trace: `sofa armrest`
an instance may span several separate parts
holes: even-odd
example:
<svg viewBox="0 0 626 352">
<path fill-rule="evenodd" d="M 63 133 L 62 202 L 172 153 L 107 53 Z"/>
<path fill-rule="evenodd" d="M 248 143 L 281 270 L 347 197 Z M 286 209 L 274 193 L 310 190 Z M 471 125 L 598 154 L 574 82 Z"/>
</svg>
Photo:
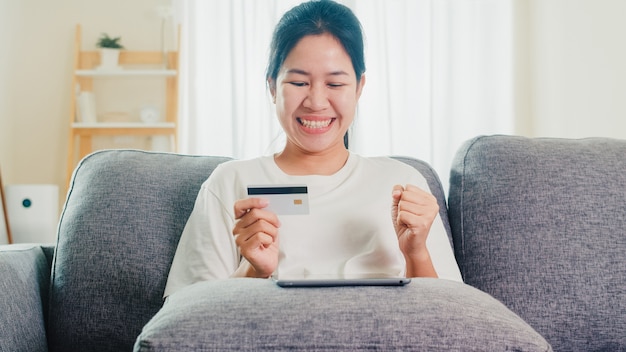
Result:
<svg viewBox="0 0 626 352">
<path fill-rule="evenodd" d="M 164 306 L 144 328 L 135 345 L 135 351 L 210 350 L 358 350 L 449 351 L 453 350 L 516 351 L 551 351 L 550 345 L 526 323 L 502 304 L 488 295 L 463 283 L 434 279 L 415 279 L 406 287 L 342 287 L 320 288 L 280 288 L 269 279 L 248 279 L 244 278 L 202 282 L 188 287 L 170 296 Z"/>
<path fill-rule="evenodd" d="M 44 251 L 50 252 L 50 246 L 44 247 L 36 245 L 23 245 L 6 245 L 0 246 L 0 315 L 0 351 L 46 351 L 47 347 L 45 327 L 45 315 L 50 273 L 50 258 Z"/>
<path fill-rule="evenodd" d="M 451 169 L 449 200 L 449 215 L 453 232 L 456 258 L 466 283 L 490 294 L 518 314 L 549 341 L 556 351 L 626 351 L 626 267 L 624 257 L 626 249 L 626 140 L 603 138 L 570 139 L 552 138 L 529 138 L 514 136 L 495 135 L 478 137 L 466 142 L 457 153 Z"/>
</svg>

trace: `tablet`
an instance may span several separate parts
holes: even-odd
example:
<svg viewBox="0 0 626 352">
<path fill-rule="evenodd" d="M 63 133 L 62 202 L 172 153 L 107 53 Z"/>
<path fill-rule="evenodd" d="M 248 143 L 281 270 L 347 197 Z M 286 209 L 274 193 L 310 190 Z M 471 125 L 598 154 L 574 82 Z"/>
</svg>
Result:
<svg viewBox="0 0 626 352">
<path fill-rule="evenodd" d="M 409 278 L 362 278 L 360 279 L 292 279 L 274 279 L 276 284 L 281 287 L 326 287 L 349 286 L 403 286 L 409 284 L 412 280 Z"/>
</svg>

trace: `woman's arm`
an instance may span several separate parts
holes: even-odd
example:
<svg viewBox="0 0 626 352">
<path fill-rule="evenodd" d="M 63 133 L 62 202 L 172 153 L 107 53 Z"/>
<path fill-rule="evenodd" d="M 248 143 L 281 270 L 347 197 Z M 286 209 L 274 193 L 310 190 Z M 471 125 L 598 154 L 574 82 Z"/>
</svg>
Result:
<svg viewBox="0 0 626 352">
<path fill-rule="evenodd" d="M 239 265 L 240 257 L 234 239 L 229 234 L 233 221 L 230 209 L 226 209 L 221 206 L 221 201 L 209 190 L 207 185 L 203 184 L 198 194 L 191 214 L 186 223 L 178 244 L 169 274 L 165 292 L 165 297 L 181 288 L 200 281 L 229 278 Z"/>
<path fill-rule="evenodd" d="M 399 243 L 400 248 L 406 260 L 406 277 L 439 277 L 436 272 L 426 244 L 429 232 L 434 220 L 438 213 L 439 209 L 436 199 L 433 195 L 413 185 L 408 185 L 404 187 L 397 185 L 393 187 L 392 198 L 392 219 Z"/>
</svg>

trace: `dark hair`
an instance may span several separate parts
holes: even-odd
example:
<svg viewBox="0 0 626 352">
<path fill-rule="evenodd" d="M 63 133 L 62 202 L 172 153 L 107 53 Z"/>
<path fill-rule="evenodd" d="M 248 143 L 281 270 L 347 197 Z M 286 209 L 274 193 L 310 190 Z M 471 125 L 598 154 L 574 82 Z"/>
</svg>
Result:
<svg viewBox="0 0 626 352">
<path fill-rule="evenodd" d="M 270 50 L 269 62 L 266 74 L 266 79 L 275 81 L 281 66 L 290 52 L 303 37 L 310 35 L 319 35 L 328 33 L 335 37 L 342 45 L 350 57 L 358 82 L 365 71 L 364 48 L 362 31 L 360 22 L 354 14 L 348 7 L 330 0 L 312 0 L 296 6 L 285 13 L 277 24 L 273 34 Z"/>
</svg>

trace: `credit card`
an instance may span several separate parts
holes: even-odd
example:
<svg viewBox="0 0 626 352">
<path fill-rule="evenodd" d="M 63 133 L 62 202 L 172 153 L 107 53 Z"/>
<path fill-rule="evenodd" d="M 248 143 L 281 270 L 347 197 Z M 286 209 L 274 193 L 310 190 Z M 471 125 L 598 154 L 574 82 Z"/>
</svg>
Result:
<svg viewBox="0 0 626 352">
<path fill-rule="evenodd" d="M 306 185 L 252 185 L 248 187 L 248 195 L 251 197 L 263 198 L 268 200 L 269 204 L 266 209 L 271 211 L 278 215 L 305 215 L 309 213 L 308 189 Z"/>
</svg>

